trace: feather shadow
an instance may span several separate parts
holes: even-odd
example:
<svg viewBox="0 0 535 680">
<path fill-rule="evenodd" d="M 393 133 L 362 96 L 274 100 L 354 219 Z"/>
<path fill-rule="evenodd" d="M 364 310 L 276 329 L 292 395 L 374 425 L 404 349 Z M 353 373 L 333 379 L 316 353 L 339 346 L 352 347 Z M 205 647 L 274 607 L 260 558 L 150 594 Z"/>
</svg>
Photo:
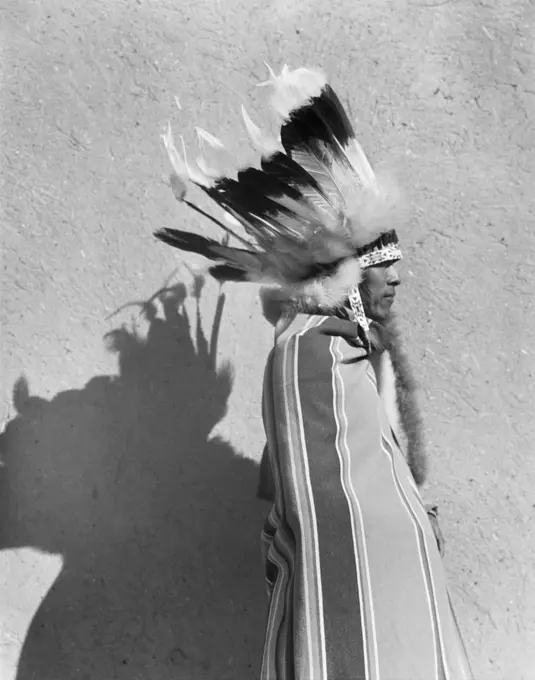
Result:
<svg viewBox="0 0 535 680">
<path fill-rule="evenodd" d="M 225 414 L 232 387 L 231 367 L 215 365 L 216 345 L 225 298 L 220 297 L 210 341 L 200 325 L 195 344 L 192 338 L 183 284 L 160 290 L 156 298 L 141 304 L 141 313 L 149 323 L 148 336 L 141 338 L 132 328 L 118 327 L 107 336 L 108 348 L 118 356 L 119 376 L 95 376 L 80 390 L 67 390 L 48 400 L 33 396 L 24 377 L 14 386 L 17 414 L 0 438 L 4 467 L 0 469 L 0 494 L 3 549 L 27 546 L 63 556 L 64 567 L 31 622 L 20 658 L 17 680 L 86 680 L 90 678 L 184 678 L 228 680 L 256 675 L 260 664 L 266 607 L 259 547 L 259 534 L 265 510 L 255 497 L 259 465 L 238 455 L 227 441 L 209 434 Z M 197 318 L 203 281 L 196 281 Z M 159 299 L 164 318 L 154 308 Z"/>
</svg>

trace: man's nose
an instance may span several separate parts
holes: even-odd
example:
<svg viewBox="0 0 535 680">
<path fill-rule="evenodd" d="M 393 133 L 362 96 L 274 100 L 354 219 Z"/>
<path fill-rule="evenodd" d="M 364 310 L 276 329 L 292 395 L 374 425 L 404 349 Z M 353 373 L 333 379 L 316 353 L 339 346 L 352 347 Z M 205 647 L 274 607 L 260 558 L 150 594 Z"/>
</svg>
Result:
<svg viewBox="0 0 535 680">
<path fill-rule="evenodd" d="M 387 284 L 391 286 L 396 286 L 400 285 L 401 281 L 400 277 L 396 268 L 392 265 L 388 268 L 387 277 Z"/>
</svg>

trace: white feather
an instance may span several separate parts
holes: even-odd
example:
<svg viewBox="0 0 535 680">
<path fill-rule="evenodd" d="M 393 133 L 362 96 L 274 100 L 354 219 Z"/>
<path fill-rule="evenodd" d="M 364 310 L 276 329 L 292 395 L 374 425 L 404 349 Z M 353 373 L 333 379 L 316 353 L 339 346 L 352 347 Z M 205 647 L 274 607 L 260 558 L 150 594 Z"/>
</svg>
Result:
<svg viewBox="0 0 535 680">
<path fill-rule="evenodd" d="M 323 222 L 322 217 L 315 208 L 315 206 L 306 201 L 297 201 L 286 195 L 279 195 L 277 196 L 269 196 L 270 200 L 284 208 L 309 223 L 319 223 Z"/>
<path fill-rule="evenodd" d="M 200 169 L 192 168 L 188 165 L 184 141 L 181 136 L 183 151 L 183 157 L 179 154 L 175 146 L 171 125 L 168 122 L 168 127 L 165 133 L 161 136 L 169 158 L 176 175 L 184 181 L 188 179 L 203 186 L 210 186 L 213 184 L 212 179 Z"/>
<path fill-rule="evenodd" d="M 370 189 L 376 187 L 376 178 L 373 169 L 362 148 L 356 139 L 352 139 L 350 144 L 347 146 L 342 145 L 338 139 L 334 138 L 337 147 L 347 161 L 349 166 L 362 186 Z"/>
<path fill-rule="evenodd" d="M 212 148 L 219 149 L 225 149 L 224 144 L 217 138 L 209 133 L 205 130 L 199 127 L 195 128 L 201 148 L 204 148 L 204 143 L 208 143 Z"/>
<path fill-rule="evenodd" d="M 180 137 L 183 151 L 183 161 L 186 168 L 187 174 L 190 180 L 202 186 L 209 187 L 213 185 L 213 182 L 211 177 L 205 173 L 199 168 L 193 168 L 188 164 L 185 143 L 183 137 Z"/>
<path fill-rule="evenodd" d="M 223 144 L 220 140 L 203 129 L 197 126 L 195 129 L 197 136 L 199 145 L 201 152 L 201 156 L 196 159 L 197 167 L 206 175 L 214 179 L 215 179 L 221 176 L 221 172 L 213 165 L 208 165 L 206 144 L 212 149 L 219 151 L 219 152 L 225 148 Z"/>
<path fill-rule="evenodd" d="M 269 156 L 281 150 L 280 142 L 274 137 L 263 132 L 259 127 L 254 124 L 243 105 L 241 105 L 241 111 L 246 129 L 255 147 L 264 155 Z"/>
<path fill-rule="evenodd" d="M 196 159 L 196 163 L 200 171 L 209 177 L 213 179 L 217 179 L 221 177 L 221 173 L 216 168 L 212 166 L 208 166 L 205 156 L 201 156 Z"/>
<path fill-rule="evenodd" d="M 297 149 L 292 151 L 292 158 L 300 165 L 317 181 L 331 206 L 337 211 L 342 207 L 343 201 L 343 194 L 336 177 L 331 167 L 326 163 L 319 160 L 313 153 Z"/>
<path fill-rule="evenodd" d="M 274 71 L 271 67 L 267 62 L 264 62 L 264 63 L 268 70 L 270 75 L 270 78 L 274 79 L 278 78 L 277 77 Z"/>
<path fill-rule="evenodd" d="M 230 213 L 226 211 L 224 211 L 224 213 L 223 217 L 226 222 L 232 226 L 236 227 L 237 226 L 242 226 L 242 223 L 237 219 Z"/>
<path fill-rule="evenodd" d="M 268 66 L 270 73 L 270 79 L 258 85 L 261 86 L 272 86 L 274 90 L 271 101 L 272 106 L 282 118 L 287 118 L 292 111 L 302 106 L 315 97 L 319 96 L 327 83 L 325 75 L 321 72 L 303 68 L 291 71 L 286 64 L 282 70 L 280 75 L 276 76 L 272 69 Z"/>
<path fill-rule="evenodd" d="M 179 176 L 177 174 L 173 173 L 170 178 L 170 184 L 174 195 L 177 200 L 181 202 L 185 199 L 187 192 L 187 186 L 183 179 Z"/>
<path fill-rule="evenodd" d="M 182 158 L 178 153 L 175 146 L 170 121 L 169 123 L 166 132 L 161 135 L 163 142 L 168 154 L 171 163 L 177 175 L 184 179 L 190 178 L 188 176 L 187 168 Z"/>
<path fill-rule="evenodd" d="M 373 186 L 376 184 L 376 177 L 373 169 L 364 151 L 359 143 L 356 139 L 353 139 L 351 144 L 347 150 L 347 157 L 360 176 L 364 185 Z"/>
</svg>

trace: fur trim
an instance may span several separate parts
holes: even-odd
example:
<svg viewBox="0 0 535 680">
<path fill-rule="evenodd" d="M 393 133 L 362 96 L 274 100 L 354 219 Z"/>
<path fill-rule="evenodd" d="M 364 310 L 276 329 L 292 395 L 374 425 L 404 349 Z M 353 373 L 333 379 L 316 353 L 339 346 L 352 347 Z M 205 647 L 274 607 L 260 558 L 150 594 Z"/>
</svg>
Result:
<svg viewBox="0 0 535 680">
<path fill-rule="evenodd" d="M 295 312 L 310 313 L 323 313 L 328 314 L 345 303 L 351 289 L 362 281 L 362 270 L 357 258 L 351 258 L 339 264 L 333 276 L 312 279 L 300 284 L 286 286 L 282 288 L 277 286 L 267 285 L 262 287 L 259 294 L 264 317 L 274 327 L 284 312 L 290 308 Z"/>
<path fill-rule="evenodd" d="M 407 463 L 417 487 L 421 487 L 426 481 L 428 470 L 428 465 L 423 428 L 423 422 L 420 411 L 417 396 L 418 386 L 413 374 L 408 357 L 403 349 L 399 331 L 393 315 L 388 324 L 383 326 L 376 324 L 371 327 L 375 340 L 375 352 L 388 351 L 394 374 L 396 389 L 396 400 L 402 428 L 407 440 Z M 275 489 L 269 457 L 269 453 L 266 445 L 263 452 L 260 469 L 259 483 L 257 489 L 257 497 L 261 500 L 273 502 L 275 498 Z M 265 290 L 264 295 L 268 306 L 276 300 L 279 305 L 279 310 L 283 311 L 286 299 L 273 295 L 273 290 Z"/>
<path fill-rule="evenodd" d="M 340 263 L 332 276 L 311 279 L 299 284 L 287 287 L 284 292 L 290 300 L 298 303 L 303 308 L 318 308 L 333 309 L 343 304 L 352 288 L 361 282 L 362 272 L 357 257 L 347 259 Z"/>
<path fill-rule="evenodd" d="M 386 332 L 382 338 L 386 349 L 389 353 L 395 377 L 396 386 L 397 404 L 402 427 L 407 439 L 407 461 L 416 484 L 421 487 L 427 479 L 428 465 L 423 428 L 423 422 L 420 411 L 417 396 L 418 386 L 413 374 L 408 357 L 403 348 L 394 315 L 386 326 Z"/>
</svg>

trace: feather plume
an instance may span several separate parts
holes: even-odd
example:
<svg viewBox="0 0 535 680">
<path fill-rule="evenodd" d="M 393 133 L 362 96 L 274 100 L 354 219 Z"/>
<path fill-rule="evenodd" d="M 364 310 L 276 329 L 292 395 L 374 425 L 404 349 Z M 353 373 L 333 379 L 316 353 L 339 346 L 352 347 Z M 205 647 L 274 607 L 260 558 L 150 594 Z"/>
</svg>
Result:
<svg viewBox="0 0 535 680">
<path fill-rule="evenodd" d="M 286 64 L 282 70 L 280 76 L 276 76 L 272 69 L 266 64 L 270 73 L 270 79 L 257 85 L 261 87 L 270 86 L 274 89 L 271 100 L 272 106 L 281 117 L 286 118 L 293 111 L 303 106 L 314 98 L 319 96 L 322 90 L 326 85 L 326 79 L 323 73 L 303 68 L 291 71 Z"/>
<path fill-rule="evenodd" d="M 288 112 L 281 129 L 281 139 L 285 151 L 316 180 L 333 209 L 343 213 L 345 217 L 344 225 L 354 245 L 360 247 L 375 239 L 384 231 L 400 226 L 406 219 L 406 207 L 401 199 L 401 194 L 393 179 L 375 173 L 361 146 L 356 139 L 352 125 L 337 95 L 329 85 L 325 84 L 317 95 L 300 106 Z M 288 76 L 281 75 L 277 80 L 278 96 L 282 97 L 281 91 L 286 86 L 291 94 L 295 89 L 294 80 L 299 77 L 300 70 L 293 72 L 292 82 L 288 85 Z"/>
<path fill-rule="evenodd" d="M 237 181 L 226 178 L 219 180 L 213 188 L 205 189 L 209 196 L 240 221 L 263 250 L 272 252 L 275 242 L 277 247 L 273 260 L 285 255 L 282 265 L 278 267 L 279 274 L 287 266 L 291 267 L 294 276 L 311 267 L 314 262 L 330 262 L 352 255 L 352 247 L 347 238 L 334 230 L 325 234 L 325 216 L 320 214 L 312 202 L 308 201 L 301 191 L 302 185 L 307 185 L 312 192 L 318 187 L 314 179 L 287 156 L 280 153 L 262 161 L 262 169 L 249 168 L 239 173 Z M 291 278 L 292 271 L 288 271 L 284 276 L 285 280 Z M 316 191 L 319 200 L 323 197 Z"/>
<path fill-rule="evenodd" d="M 201 154 L 201 155 L 196 161 L 197 165 L 201 171 L 214 180 L 218 179 L 226 168 L 233 166 L 234 160 L 231 154 L 225 147 L 222 141 L 202 128 L 195 127 Z"/>
<path fill-rule="evenodd" d="M 183 139 L 181 140 L 184 152 L 183 158 L 178 152 L 175 146 L 173 135 L 170 123 L 169 122 L 166 132 L 161 136 L 168 154 L 171 163 L 175 172 L 181 179 L 185 181 L 189 180 L 199 185 L 207 187 L 213 185 L 213 179 L 199 169 L 191 168 L 187 161 Z"/>
<path fill-rule="evenodd" d="M 175 229 L 165 228 L 154 232 L 155 237 L 166 244 L 184 251 L 199 254 L 208 259 L 229 264 L 244 272 L 251 272 L 260 277 L 263 265 L 262 257 L 257 253 L 223 245 L 212 239 L 207 238 L 194 233 Z"/>
<path fill-rule="evenodd" d="M 331 276 L 310 279 L 299 284 L 287 288 L 289 296 L 300 303 L 306 309 L 313 309 L 317 307 L 329 309 L 339 306 L 346 298 L 349 291 L 359 283 L 362 275 L 359 263 L 356 258 L 350 258 L 345 260 L 336 268 Z"/>
<path fill-rule="evenodd" d="M 207 238 L 191 232 L 168 228 L 164 228 L 153 233 L 156 238 L 169 245 L 184 251 L 197 253 L 211 260 L 219 260 L 224 259 L 224 246 L 213 239 Z"/>
<path fill-rule="evenodd" d="M 183 179 L 175 173 L 171 173 L 170 178 L 170 184 L 174 195 L 176 199 L 180 202 L 184 202 L 187 192 L 187 186 Z"/>
<path fill-rule="evenodd" d="M 403 228 L 408 219 L 408 207 L 403 195 L 396 181 L 386 171 L 381 174 L 377 173 L 376 187 L 370 189 L 365 188 L 348 196 L 347 209 L 348 229 L 352 236 L 352 240 L 358 249 L 370 243 L 386 232 Z"/>
<path fill-rule="evenodd" d="M 216 137 L 212 135 L 205 130 L 199 127 L 195 128 L 201 146 L 205 143 L 209 144 L 210 147 L 217 149 L 225 149 L 224 144 Z"/>
<path fill-rule="evenodd" d="M 209 268 L 209 272 L 216 280 L 222 284 L 226 282 L 245 282 L 250 280 L 248 273 L 244 270 L 235 266 L 227 264 L 222 264 L 220 265 L 215 265 Z"/>
<path fill-rule="evenodd" d="M 225 221 L 229 224 L 233 226 L 242 226 L 240 221 L 236 219 L 233 215 L 227 212 L 224 212 L 224 216 L 223 217 Z"/>
<path fill-rule="evenodd" d="M 263 132 L 259 127 L 254 124 L 243 105 L 242 105 L 241 110 L 242 116 L 246 129 L 253 144 L 262 154 L 268 156 L 281 150 L 280 140 L 276 140 L 273 136 Z"/>
<path fill-rule="evenodd" d="M 272 106 L 283 120 L 279 140 L 262 131 L 241 107 L 244 124 L 253 143 L 263 153 L 259 168 L 249 167 L 239 171 L 235 178 L 221 175 L 218 168 L 207 160 L 209 153 L 219 154 L 225 151 L 221 141 L 201 128 L 196 128 L 202 155 L 195 167 L 189 166 L 183 141 L 183 154 L 176 151 L 170 126 L 162 137 L 177 177 L 173 185 L 175 195 L 246 245 L 246 251 L 177 230 L 161 230 L 156 234 L 159 239 L 178 248 L 199 253 L 215 262 L 210 271 L 219 280 L 247 280 L 279 287 L 288 297 L 310 306 L 328 307 L 342 304 L 361 277 L 359 260 L 363 247 L 382 248 L 375 241 L 403 221 L 400 196 L 394 183 L 385 176 L 375 173 L 358 141 L 343 106 L 321 72 L 304 69 L 290 70 L 286 65 L 279 76 L 268 66 L 270 78 L 265 84 L 273 87 Z M 185 199 L 187 181 L 192 181 L 225 211 L 222 223 Z M 254 243 L 249 243 L 223 223 L 242 227 Z M 373 261 L 373 253 L 367 255 L 366 266 Z"/>
</svg>

